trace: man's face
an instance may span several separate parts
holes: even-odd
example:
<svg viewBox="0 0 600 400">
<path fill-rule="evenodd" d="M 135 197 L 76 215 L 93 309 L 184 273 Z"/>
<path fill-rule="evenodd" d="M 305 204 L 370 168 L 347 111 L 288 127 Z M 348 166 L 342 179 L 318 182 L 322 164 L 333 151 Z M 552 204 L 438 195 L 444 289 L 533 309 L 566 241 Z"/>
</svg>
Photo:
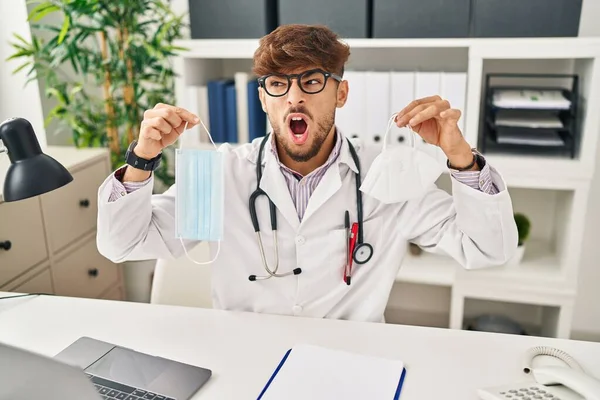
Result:
<svg viewBox="0 0 600 400">
<path fill-rule="evenodd" d="M 347 82 L 344 81 L 340 83 L 331 77 L 327 79 L 325 87 L 320 93 L 308 94 L 301 89 L 297 79 L 291 79 L 291 87 L 285 78 L 279 77 L 266 79 L 265 84 L 267 90 L 272 93 L 284 92 L 288 85 L 290 90 L 282 97 L 273 97 L 266 93 L 264 89 L 260 88 L 260 97 L 263 109 L 267 114 L 279 147 L 293 160 L 297 162 L 306 162 L 316 156 L 320 151 L 327 137 L 334 125 L 336 107 L 340 107 L 345 103 L 347 94 Z M 322 74 L 315 73 L 301 77 L 303 87 L 309 91 L 315 91 L 322 86 L 324 78 Z M 288 72 L 299 74 L 315 68 L 310 67 L 300 70 Z"/>
</svg>

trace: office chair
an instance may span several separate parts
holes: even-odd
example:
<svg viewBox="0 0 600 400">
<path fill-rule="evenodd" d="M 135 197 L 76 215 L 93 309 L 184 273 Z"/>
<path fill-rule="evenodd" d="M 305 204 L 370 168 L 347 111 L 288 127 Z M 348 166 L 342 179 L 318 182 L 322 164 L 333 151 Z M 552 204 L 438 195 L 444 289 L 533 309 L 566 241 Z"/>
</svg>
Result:
<svg viewBox="0 0 600 400">
<path fill-rule="evenodd" d="M 155 304 L 177 305 L 207 308 L 212 308 L 211 289 L 211 265 L 199 265 L 192 262 L 184 255 L 176 260 L 158 259 L 156 265 L 152 285 L 150 303 Z M 200 262 L 210 261 L 209 256 L 209 248 L 207 243 L 201 243 L 189 252 L 190 257 Z"/>
</svg>

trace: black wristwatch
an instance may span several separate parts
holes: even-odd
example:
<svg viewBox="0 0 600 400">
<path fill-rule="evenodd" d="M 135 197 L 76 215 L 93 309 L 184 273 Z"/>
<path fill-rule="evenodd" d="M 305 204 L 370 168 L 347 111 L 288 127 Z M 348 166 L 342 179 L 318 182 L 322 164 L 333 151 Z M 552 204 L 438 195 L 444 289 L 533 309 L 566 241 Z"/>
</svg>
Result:
<svg viewBox="0 0 600 400">
<path fill-rule="evenodd" d="M 160 153 L 155 157 L 151 159 L 145 159 L 137 156 L 133 151 L 138 142 L 135 139 L 129 146 L 126 155 L 125 159 L 127 164 L 135 168 L 147 171 L 154 171 L 160 166 L 160 162 L 162 157 L 162 153 Z"/>
<path fill-rule="evenodd" d="M 476 163 L 478 166 L 479 170 L 482 170 L 486 163 L 485 164 L 485 160 L 483 157 L 476 149 L 472 149 L 473 159 L 473 161 L 468 166 L 461 168 L 459 168 L 455 167 L 450 164 L 449 160 L 447 160 L 447 167 L 454 170 L 459 171 L 466 171 L 472 169 L 472 168 Z"/>
</svg>

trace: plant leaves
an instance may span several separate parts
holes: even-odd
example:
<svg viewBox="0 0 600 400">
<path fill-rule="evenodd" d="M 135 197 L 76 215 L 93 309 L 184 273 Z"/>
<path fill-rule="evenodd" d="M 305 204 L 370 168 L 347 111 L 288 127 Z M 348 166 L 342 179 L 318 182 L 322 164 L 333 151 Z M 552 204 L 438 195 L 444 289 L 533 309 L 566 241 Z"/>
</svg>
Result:
<svg viewBox="0 0 600 400">
<path fill-rule="evenodd" d="M 12 74 L 16 74 L 20 71 L 32 63 L 29 61 L 28 61 L 18 67 L 12 71 Z"/>
<path fill-rule="evenodd" d="M 58 42 L 60 45 L 63 41 L 69 30 L 70 24 L 70 17 L 66 16 L 63 22 L 63 24 L 60 33 L 58 37 Z"/>
<path fill-rule="evenodd" d="M 37 5 L 31 12 L 28 16 L 28 21 L 38 21 L 50 13 L 60 11 L 60 7 L 55 5 L 50 2 L 48 2 Z"/>
</svg>

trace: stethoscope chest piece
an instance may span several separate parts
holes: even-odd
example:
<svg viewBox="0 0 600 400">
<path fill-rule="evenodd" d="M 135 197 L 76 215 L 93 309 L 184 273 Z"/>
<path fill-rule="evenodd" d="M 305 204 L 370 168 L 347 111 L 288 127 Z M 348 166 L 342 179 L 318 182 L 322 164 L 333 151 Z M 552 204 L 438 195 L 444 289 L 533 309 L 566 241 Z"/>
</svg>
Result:
<svg viewBox="0 0 600 400">
<path fill-rule="evenodd" d="M 368 262 L 371 258 L 373 254 L 373 247 L 368 243 L 359 243 L 356 247 L 353 253 L 353 257 L 354 261 L 358 264 L 363 264 Z"/>
</svg>

